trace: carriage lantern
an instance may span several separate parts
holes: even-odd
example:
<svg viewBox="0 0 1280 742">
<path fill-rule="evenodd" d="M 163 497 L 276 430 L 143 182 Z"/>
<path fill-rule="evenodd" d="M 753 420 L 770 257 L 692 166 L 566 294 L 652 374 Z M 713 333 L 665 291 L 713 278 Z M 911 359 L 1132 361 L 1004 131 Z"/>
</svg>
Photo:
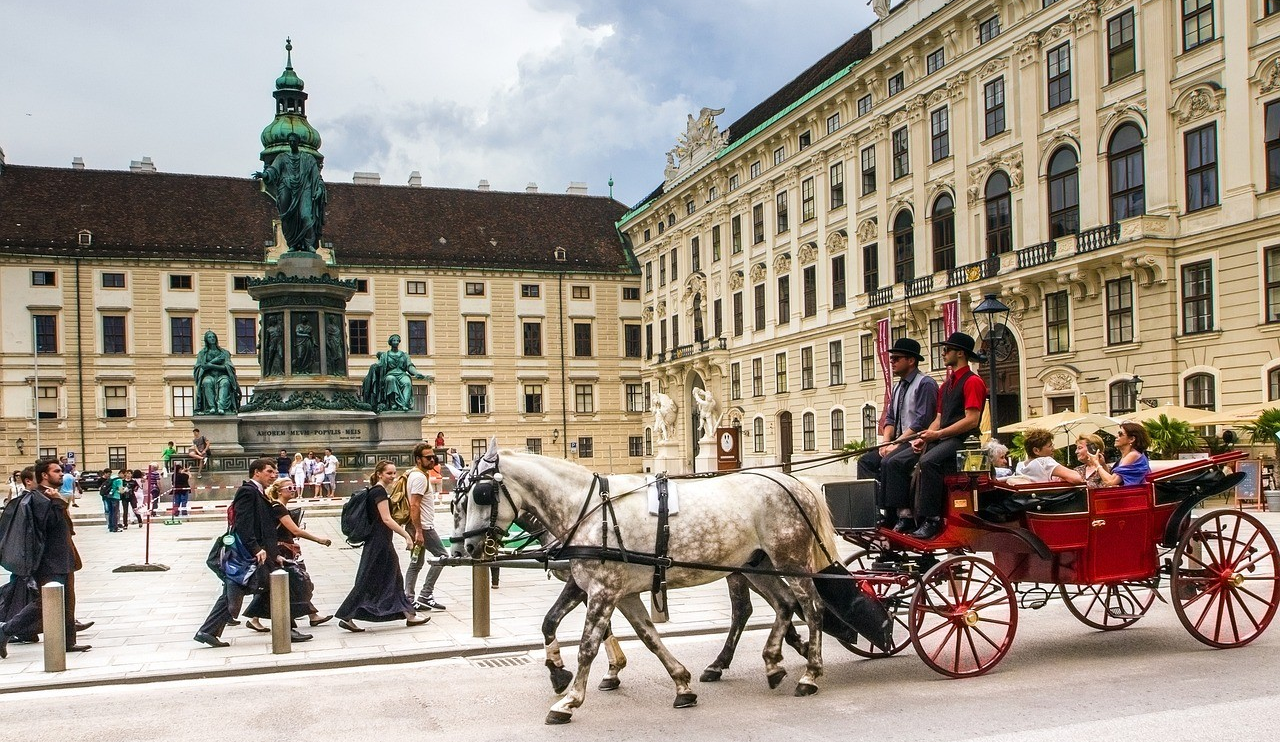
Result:
<svg viewBox="0 0 1280 742">
<path fill-rule="evenodd" d="M 997 399 L 997 346 L 998 342 L 997 331 L 1001 333 L 1005 331 L 1005 323 L 1010 313 L 1010 308 L 1000 301 L 995 294 L 986 294 L 982 302 L 971 310 L 974 321 L 980 332 L 985 329 L 990 381 L 989 393 L 991 420 L 991 437 L 995 439 L 998 428 Z"/>
</svg>

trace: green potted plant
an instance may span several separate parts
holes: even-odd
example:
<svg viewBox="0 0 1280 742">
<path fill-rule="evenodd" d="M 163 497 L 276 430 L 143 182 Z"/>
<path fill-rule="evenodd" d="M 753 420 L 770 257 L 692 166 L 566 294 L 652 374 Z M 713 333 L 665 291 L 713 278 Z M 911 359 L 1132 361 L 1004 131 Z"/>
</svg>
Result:
<svg viewBox="0 0 1280 742">
<path fill-rule="evenodd" d="M 1150 439 L 1150 454 L 1152 458 L 1167 459 L 1176 458 L 1180 453 L 1200 450 L 1203 442 L 1189 423 L 1162 414 L 1155 418 L 1145 421 L 1143 425 Z"/>
<path fill-rule="evenodd" d="M 1242 425 L 1241 429 L 1249 434 L 1251 444 L 1256 446 L 1261 445 L 1271 445 L 1273 456 L 1280 461 L 1280 440 L 1276 437 L 1280 430 L 1280 409 L 1274 408 L 1263 411 L 1253 422 Z"/>
</svg>

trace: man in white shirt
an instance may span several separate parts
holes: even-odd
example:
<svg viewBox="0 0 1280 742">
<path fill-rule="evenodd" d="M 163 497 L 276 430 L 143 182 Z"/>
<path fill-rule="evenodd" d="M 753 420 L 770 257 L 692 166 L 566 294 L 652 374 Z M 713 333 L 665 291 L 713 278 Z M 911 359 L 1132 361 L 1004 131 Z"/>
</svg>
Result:
<svg viewBox="0 0 1280 742">
<path fill-rule="evenodd" d="M 329 497 L 334 497 L 336 489 L 336 474 L 339 463 L 331 448 L 326 448 L 323 460 L 323 471 L 324 475 L 323 494 Z"/>
<path fill-rule="evenodd" d="M 445 610 L 446 606 L 435 600 L 433 594 L 435 584 L 443 568 L 440 564 L 433 564 L 429 569 L 418 597 L 414 598 L 416 582 L 428 553 L 436 557 L 444 557 L 447 553 L 435 529 L 434 495 L 430 495 L 427 471 L 438 464 L 431 445 L 422 443 L 415 446 L 413 453 L 414 465 L 409 471 L 406 483 L 410 506 L 411 530 L 414 535 L 414 545 L 405 578 L 406 593 L 417 610 L 431 609 Z"/>
</svg>

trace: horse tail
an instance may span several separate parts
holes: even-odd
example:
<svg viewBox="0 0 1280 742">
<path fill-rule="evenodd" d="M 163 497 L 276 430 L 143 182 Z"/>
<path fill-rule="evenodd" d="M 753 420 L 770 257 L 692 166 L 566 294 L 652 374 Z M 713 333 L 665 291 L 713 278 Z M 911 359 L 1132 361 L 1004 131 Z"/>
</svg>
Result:
<svg viewBox="0 0 1280 742">
<path fill-rule="evenodd" d="M 834 561 L 839 559 L 838 546 L 835 537 L 835 530 L 830 510 L 825 498 L 821 493 L 821 488 L 811 481 L 803 481 L 799 478 L 795 478 L 798 486 L 812 495 L 814 506 L 811 516 L 816 538 L 811 550 L 812 562 L 816 571 L 820 571 Z"/>
</svg>

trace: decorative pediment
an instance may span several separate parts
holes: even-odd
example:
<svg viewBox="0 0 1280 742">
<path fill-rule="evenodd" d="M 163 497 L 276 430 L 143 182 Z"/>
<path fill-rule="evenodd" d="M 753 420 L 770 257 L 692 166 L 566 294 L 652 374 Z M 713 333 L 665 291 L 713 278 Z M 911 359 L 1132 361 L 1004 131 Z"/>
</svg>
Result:
<svg viewBox="0 0 1280 742">
<path fill-rule="evenodd" d="M 1071 36 L 1073 32 L 1073 25 L 1068 21 L 1064 21 L 1048 28 L 1041 34 L 1039 40 L 1042 46 L 1052 44 L 1065 37 Z"/>
<path fill-rule="evenodd" d="M 1035 32 L 1031 32 L 1024 38 L 1014 43 L 1014 50 L 1018 55 L 1020 65 L 1025 67 L 1037 61 L 1041 44 L 1040 36 Z"/>
<path fill-rule="evenodd" d="M 978 78 L 982 79 L 995 74 L 1006 68 L 1008 61 L 1008 57 L 996 57 L 985 63 L 979 70 L 977 74 Z"/>
<path fill-rule="evenodd" d="M 789 253 L 783 253 L 783 254 L 776 256 L 773 263 L 774 272 L 779 275 L 788 273 L 790 271 L 792 259 Z"/>
<path fill-rule="evenodd" d="M 932 203 L 941 193 L 945 192 L 954 196 L 954 178 L 943 178 L 932 181 L 928 187 L 928 203 Z"/>
<path fill-rule="evenodd" d="M 947 82 L 946 89 L 950 97 L 954 100 L 958 100 L 964 97 L 969 79 L 968 74 L 962 71 L 958 73 Z"/>
<path fill-rule="evenodd" d="M 1082 35 L 1090 32 L 1093 28 L 1098 16 L 1098 3 L 1094 0 L 1088 0 L 1072 12 L 1070 18 L 1071 25 L 1076 35 Z"/>
<path fill-rule="evenodd" d="M 695 272 L 686 279 L 684 293 L 683 295 L 686 299 L 698 293 L 705 294 L 707 287 L 705 276 L 700 272 Z"/>
<path fill-rule="evenodd" d="M 927 101 L 927 105 L 931 108 L 944 102 L 948 96 L 947 88 L 943 86 L 931 92 L 928 96 Z"/>
<path fill-rule="evenodd" d="M 848 240 L 844 230 L 836 230 L 829 234 L 826 239 L 826 246 L 828 253 L 833 253 L 842 252 L 847 248 Z"/>
<path fill-rule="evenodd" d="M 1193 87 L 1180 95 L 1177 99 L 1171 112 L 1174 116 L 1177 124 L 1181 125 L 1189 123 L 1218 112 L 1222 107 L 1225 91 L 1215 83 L 1205 83 Z"/>
<path fill-rule="evenodd" d="M 1070 391 L 1075 388 L 1075 377 L 1064 371 L 1053 371 L 1043 378 L 1044 387 L 1046 392 L 1055 392 Z"/>
<path fill-rule="evenodd" d="M 878 228 L 877 218 L 867 218 L 859 224 L 856 234 L 859 243 L 865 243 L 870 242 L 876 239 Z"/>
<path fill-rule="evenodd" d="M 657 307 L 657 313 L 659 317 L 665 317 L 667 312 L 667 301 L 664 299 L 658 302 Z"/>
<path fill-rule="evenodd" d="M 1103 119 L 1100 129 L 1102 135 L 1099 139 L 1099 154 L 1106 154 L 1108 142 L 1113 132 L 1124 120 L 1138 121 L 1144 136 L 1147 130 L 1147 120 L 1144 99 L 1132 102 L 1116 105 Z"/>
<path fill-rule="evenodd" d="M 901 124 L 906 122 L 908 118 L 908 114 L 906 108 L 901 108 L 891 113 L 889 120 L 889 125 L 892 127 L 896 127 Z"/>
<path fill-rule="evenodd" d="M 797 252 L 797 262 L 802 266 L 811 264 L 816 261 L 818 253 L 817 243 L 811 242 L 801 246 Z"/>
<path fill-rule="evenodd" d="M 642 317 L 645 322 L 652 322 L 655 312 L 653 307 L 645 307 L 642 313 Z"/>
<path fill-rule="evenodd" d="M 968 194 L 970 203 L 975 203 L 980 200 L 987 177 L 993 170 L 1003 170 L 1008 174 L 1012 188 L 1021 187 L 1023 178 L 1023 158 L 1020 150 L 1016 149 L 1002 154 L 993 154 L 983 161 L 969 169 L 969 181 Z"/>
<path fill-rule="evenodd" d="M 768 269 L 765 263 L 761 262 L 753 265 L 751 269 L 750 278 L 753 284 L 765 280 L 768 274 Z"/>
<path fill-rule="evenodd" d="M 1047 135 L 1041 146 L 1041 158 L 1042 170 L 1047 169 L 1047 158 L 1063 144 L 1071 145 L 1079 157 L 1081 150 L 1079 128 L 1078 125 L 1056 129 Z"/>
<path fill-rule="evenodd" d="M 1262 62 L 1251 79 L 1255 84 L 1259 85 L 1259 93 L 1266 94 L 1280 88 L 1280 54 L 1276 54 Z"/>
<path fill-rule="evenodd" d="M 730 290 L 736 291 L 741 289 L 744 284 L 744 274 L 742 270 L 733 270 L 728 277 L 728 283 Z"/>
<path fill-rule="evenodd" d="M 676 146 L 667 152 L 667 165 L 664 171 L 665 178 L 664 189 L 685 174 L 689 173 L 719 152 L 728 143 L 729 131 L 721 132 L 714 118 L 726 110 L 703 107 L 696 118 L 691 113 L 687 117 L 687 131 L 678 137 Z"/>
</svg>

